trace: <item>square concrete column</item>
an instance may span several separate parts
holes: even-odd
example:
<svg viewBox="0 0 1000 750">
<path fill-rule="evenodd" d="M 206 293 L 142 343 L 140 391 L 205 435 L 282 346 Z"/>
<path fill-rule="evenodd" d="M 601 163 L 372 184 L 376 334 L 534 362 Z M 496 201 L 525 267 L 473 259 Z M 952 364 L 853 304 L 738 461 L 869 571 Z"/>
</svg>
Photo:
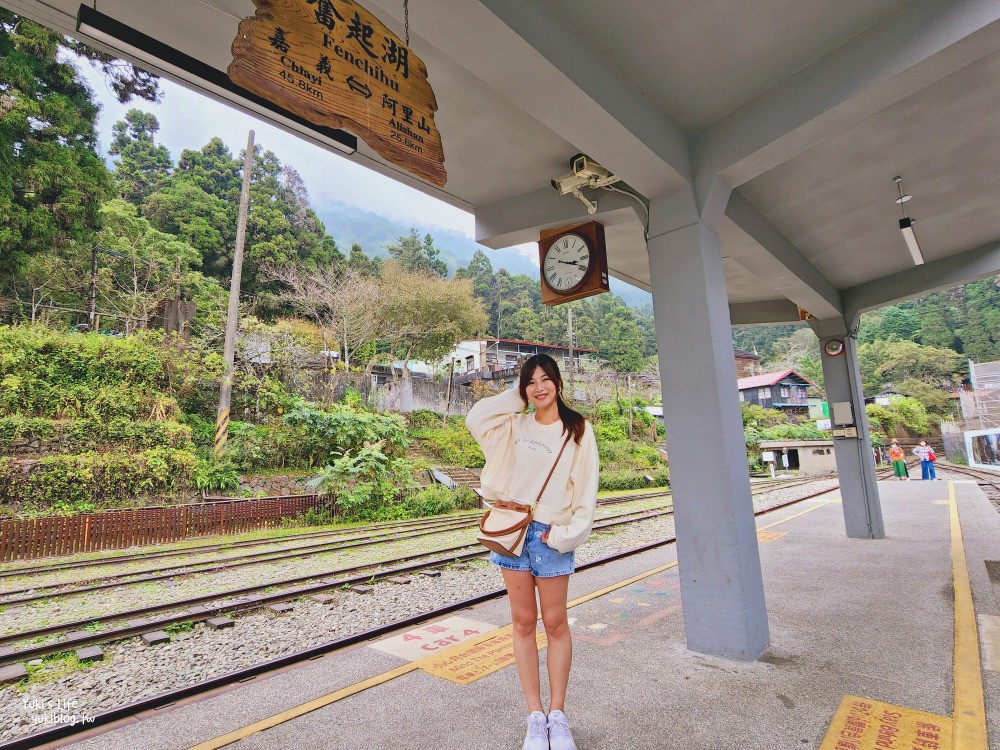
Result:
<svg viewBox="0 0 1000 750">
<path fill-rule="evenodd" d="M 648 246 L 670 469 L 685 633 L 688 649 L 744 660 L 756 659 L 770 643 L 738 390 L 730 319 L 719 236 L 705 222 L 699 221 L 649 239 Z"/>
<path fill-rule="evenodd" d="M 846 334 L 853 328 L 842 319 L 811 321 L 811 325 L 820 339 L 822 364 L 827 397 L 833 419 L 833 403 L 850 403 L 858 437 L 834 437 L 834 447 L 846 533 L 851 538 L 884 539 L 885 533 L 877 484 L 876 470 L 862 387 L 856 340 Z M 835 339 L 844 343 L 843 354 L 832 356 L 823 348 L 827 342 Z M 839 428 L 835 421 L 832 427 Z"/>
</svg>

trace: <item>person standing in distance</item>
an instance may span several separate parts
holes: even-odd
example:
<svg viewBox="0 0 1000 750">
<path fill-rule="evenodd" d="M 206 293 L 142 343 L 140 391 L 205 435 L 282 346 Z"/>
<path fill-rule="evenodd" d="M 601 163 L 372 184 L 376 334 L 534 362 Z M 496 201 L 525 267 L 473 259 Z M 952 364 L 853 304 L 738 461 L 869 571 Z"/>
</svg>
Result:
<svg viewBox="0 0 1000 750">
<path fill-rule="evenodd" d="M 486 463 L 481 475 L 482 494 L 489 500 L 506 499 L 531 505 L 535 500 L 567 437 L 568 442 L 534 511 L 520 557 L 514 559 L 491 551 L 489 560 L 501 568 L 511 608 L 515 660 L 529 712 L 523 750 L 576 750 L 564 710 L 572 657 L 572 643 L 567 610 L 568 580 L 574 569 L 574 550 L 588 538 L 593 524 L 598 484 L 598 451 L 592 427 L 581 414 L 567 406 L 562 399 L 563 385 L 557 362 L 546 354 L 531 356 L 521 368 L 518 387 L 480 401 L 470 410 L 465 423 L 485 454 Z M 537 618 L 536 589 L 547 639 L 547 666 L 550 691 L 549 714 L 544 713 L 540 689 L 539 661 L 536 638 Z M 534 413 L 523 413 L 528 404 L 534 407 Z"/>
<path fill-rule="evenodd" d="M 909 479 L 907 469 L 905 463 L 905 455 L 903 450 L 899 445 L 897 439 L 893 437 L 889 451 L 889 457 L 892 463 L 895 477 L 899 481 L 905 481 Z"/>
<path fill-rule="evenodd" d="M 931 448 L 927 445 L 926 441 L 921 440 L 919 445 L 913 449 L 913 454 L 919 458 L 920 462 L 923 480 L 937 480 L 934 463 L 936 456 Z"/>
</svg>

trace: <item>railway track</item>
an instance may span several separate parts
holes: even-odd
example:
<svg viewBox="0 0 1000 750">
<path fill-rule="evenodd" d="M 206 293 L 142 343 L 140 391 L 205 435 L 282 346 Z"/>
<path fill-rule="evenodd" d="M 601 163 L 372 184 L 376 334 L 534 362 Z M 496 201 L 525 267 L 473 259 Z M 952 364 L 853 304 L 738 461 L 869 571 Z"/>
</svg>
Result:
<svg viewBox="0 0 1000 750">
<path fill-rule="evenodd" d="M 94 714 L 86 728 L 105 725 L 140 712 L 164 707 L 180 700 L 237 682 L 244 682 L 271 671 L 306 661 L 405 628 L 409 628 L 434 618 L 504 596 L 503 588 L 492 591 L 423 612 L 329 642 L 235 671 Z M 0 750 L 21 750 L 67 737 L 81 730 L 81 727 L 56 726 L 0 744 Z M 580 565 L 576 568 L 581 571 L 674 544 L 676 540 L 672 537 Z M 122 638 L 148 631 L 152 626 L 163 626 L 162 622 L 96 635 L 91 642 Z M 790 506 L 829 492 L 829 487 L 756 511 L 755 516 Z M 477 550 L 451 556 L 448 562 L 472 559 L 484 556 L 484 552 Z M 426 568 L 427 562 L 398 568 L 392 571 L 382 571 L 384 576 Z M 53 653 L 84 645 L 79 640 L 70 645 L 63 643 L 48 647 L 47 653 Z M 305 588 L 294 594 L 281 594 L 283 598 L 306 595 L 310 591 Z M 603 522 L 594 525 L 596 530 L 607 528 L 615 522 Z M 18 653 L 18 659 L 25 658 L 30 652 L 23 650 Z M 649 512 L 665 515 L 672 511 L 665 509 Z M 254 606 L 266 604 L 267 597 L 261 597 Z M 186 619 L 182 616 L 167 619 L 174 622 Z M 335 586 L 337 582 L 327 581 L 325 587 Z"/>
<path fill-rule="evenodd" d="M 213 613 L 217 615 L 237 613 L 294 598 L 408 572 L 414 566 L 398 566 L 402 560 L 432 559 L 415 567 L 430 567 L 447 563 L 451 558 L 436 560 L 434 555 L 453 555 L 464 558 L 468 543 L 414 555 L 373 561 L 358 566 L 344 567 L 204 595 L 20 632 L 0 637 L 0 645 L 28 642 L 86 627 L 94 631 L 105 623 L 141 619 L 150 614 L 174 611 L 186 607 L 202 608 L 137 626 L 141 632 Z M 52 605 L 63 599 L 110 589 L 121 590 L 130 586 L 284 560 L 290 560 L 378 544 L 472 528 L 479 513 L 474 511 L 459 518 L 415 521 L 351 529 L 345 538 L 344 530 L 294 535 L 294 539 L 310 541 L 333 536 L 336 540 L 307 544 L 286 549 L 100 576 L 68 583 L 62 582 L 0 592 L 0 605 L 23 605 L 44 600 Z M 600 518 L 594 529 L 647 520 L 672 511 L 641 509 Z M 61 642 L 22 649 L 0 659 L 0 664 L 65 651 L 71 644 Z M 130 628 L 98 632 L 72 641 L 72 648 L 117 637 L 125 638 L 137 634 Z M 670 497 L 667 491 L 653 491 L 643 494 L 603 498 L 602 506 Z M 754 484 L 755 493 L 765 492 L 777 486 L 785 488 L 831 479 L 783 480 Z M 119 556 L 112 561 L 86 561 L 83 566 L 150 559 L 154 554 Z M 19 569 L 22 576 L 32 570 L 39 572 L 73 569 L 72 563 Z M 198 550 L 231 550 L 235 545 L 199 545 Z M 172 557 L 192 554 L 192 547 L 157 557 Z M 290 590 L 262 597 L 257 593 L 295 586 Z M 377 528 L 385 533 L 373 537 L 362 532 Z M 260 542 L 252 541 L 244 546 L 259 546 Z M 478 548 L 472 557 L 483 554 Z"/>
<path fill-rule="evenodd" d="M 242 612 L 346 586 L 362 584 L 485 556 L 486 552 L 473 540 L 457 545 L 401 558 L 389 558 L 356 566 L 343 567 L 297 577 L 237 588 L 114 613 L 17 632 L 0 637 L 0 646 L 34 641 L 69 632 L 83 633 L 88 628 L 95 631 L 69 641 L 50 642 L 18 649 L 10 654 L 0 657 L 0 664 L 33 659 L 96 643 L 116 640 L 159 629 L 177 623 Z M 595 531 L 653 519 L 673 513 L 667 508 L 630 511 L 603 518 L 594 525 Z M 130 625 L 112 630 L 94 630 L 96 626 L 131 620 L 143 620 L 142 625 Z M 150 621 L 146 617 L 163 613 L 175 613 Z M 75 596 L 86 591 L 74 590 L 60 596 Z M 286 589 L 278 592 L 272 592 L 276 587 Z M 44 598 L 55 599 L 60 595 L 53 595 Z"/>
</svg>

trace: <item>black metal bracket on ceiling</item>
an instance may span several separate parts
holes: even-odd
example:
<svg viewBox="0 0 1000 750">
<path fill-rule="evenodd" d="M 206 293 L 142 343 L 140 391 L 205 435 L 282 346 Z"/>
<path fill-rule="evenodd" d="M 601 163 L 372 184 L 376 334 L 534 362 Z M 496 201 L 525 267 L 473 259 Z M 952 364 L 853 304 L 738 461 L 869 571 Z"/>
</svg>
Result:
<svg viewBox="0 0 1000 750">
<path fill-rule="evenodd" d="M 256 110 L 264 110 L 288 121 L 295 132 L 320 144 L 329 146 L 347 154 L 353 154 L 357 149 L 358 138 L 344 131 L 317 125 L 233 83 L 225 73 L 82 3 L 77 15 L 77 29 L 96 40 L 103 42 L 115 51 L 171 74 L 204 93 L 223 99 L 254 114 L 259 114 Z"/>
</svg>

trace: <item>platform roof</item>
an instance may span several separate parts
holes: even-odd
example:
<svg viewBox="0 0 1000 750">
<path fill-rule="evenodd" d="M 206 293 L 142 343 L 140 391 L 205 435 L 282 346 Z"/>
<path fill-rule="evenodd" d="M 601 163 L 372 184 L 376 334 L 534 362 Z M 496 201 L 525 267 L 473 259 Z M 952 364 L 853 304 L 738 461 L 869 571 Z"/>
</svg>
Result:
<svg viewBox="0 0 1000 750">
<path fill-rule="evenodd" d="M 843 0 L 757 0 L 752 3 L 716 0 L 410 0 L 411 48 L 425 61 L 436 96 L 448 176 L 445 188 L 436 188 L 384 162 L 362 142 L 350 158 L 476 214 L 477 240 L 496 248 L 537 240 L 539 230 L 588 219 L 581 202 L 553 191 L 549 180 L 567 172 L 572 155 L 586 152 L 654 202 L 691 188 L 701 202 L 714 178 L 734 189 L 720 226 L 734 324 L 797 321 L 799 306 L 822 319 L 860 311 L 1000 271 L 1000 72 L 1000 5 L 993 0 Z M 256 10 L 250 0 L 88 0 L 98 10 L 224 72 L 239 21 Z M 625 195 L 596 190 L 599 220 L 606 224 L 612 274 L 648 289 L 651 281 L 643 233 L 643 211 Z M 77 1 L 0 0 L 4 6 L 65 33 L 94 42 L 76 31 Z M 898 227 L 895 175 L 913 197 L 908 205 L 927 264 L 915 267 Z M 403 2 L 362 2 L 394 30 L 402 32 Z"/>
</svg>

